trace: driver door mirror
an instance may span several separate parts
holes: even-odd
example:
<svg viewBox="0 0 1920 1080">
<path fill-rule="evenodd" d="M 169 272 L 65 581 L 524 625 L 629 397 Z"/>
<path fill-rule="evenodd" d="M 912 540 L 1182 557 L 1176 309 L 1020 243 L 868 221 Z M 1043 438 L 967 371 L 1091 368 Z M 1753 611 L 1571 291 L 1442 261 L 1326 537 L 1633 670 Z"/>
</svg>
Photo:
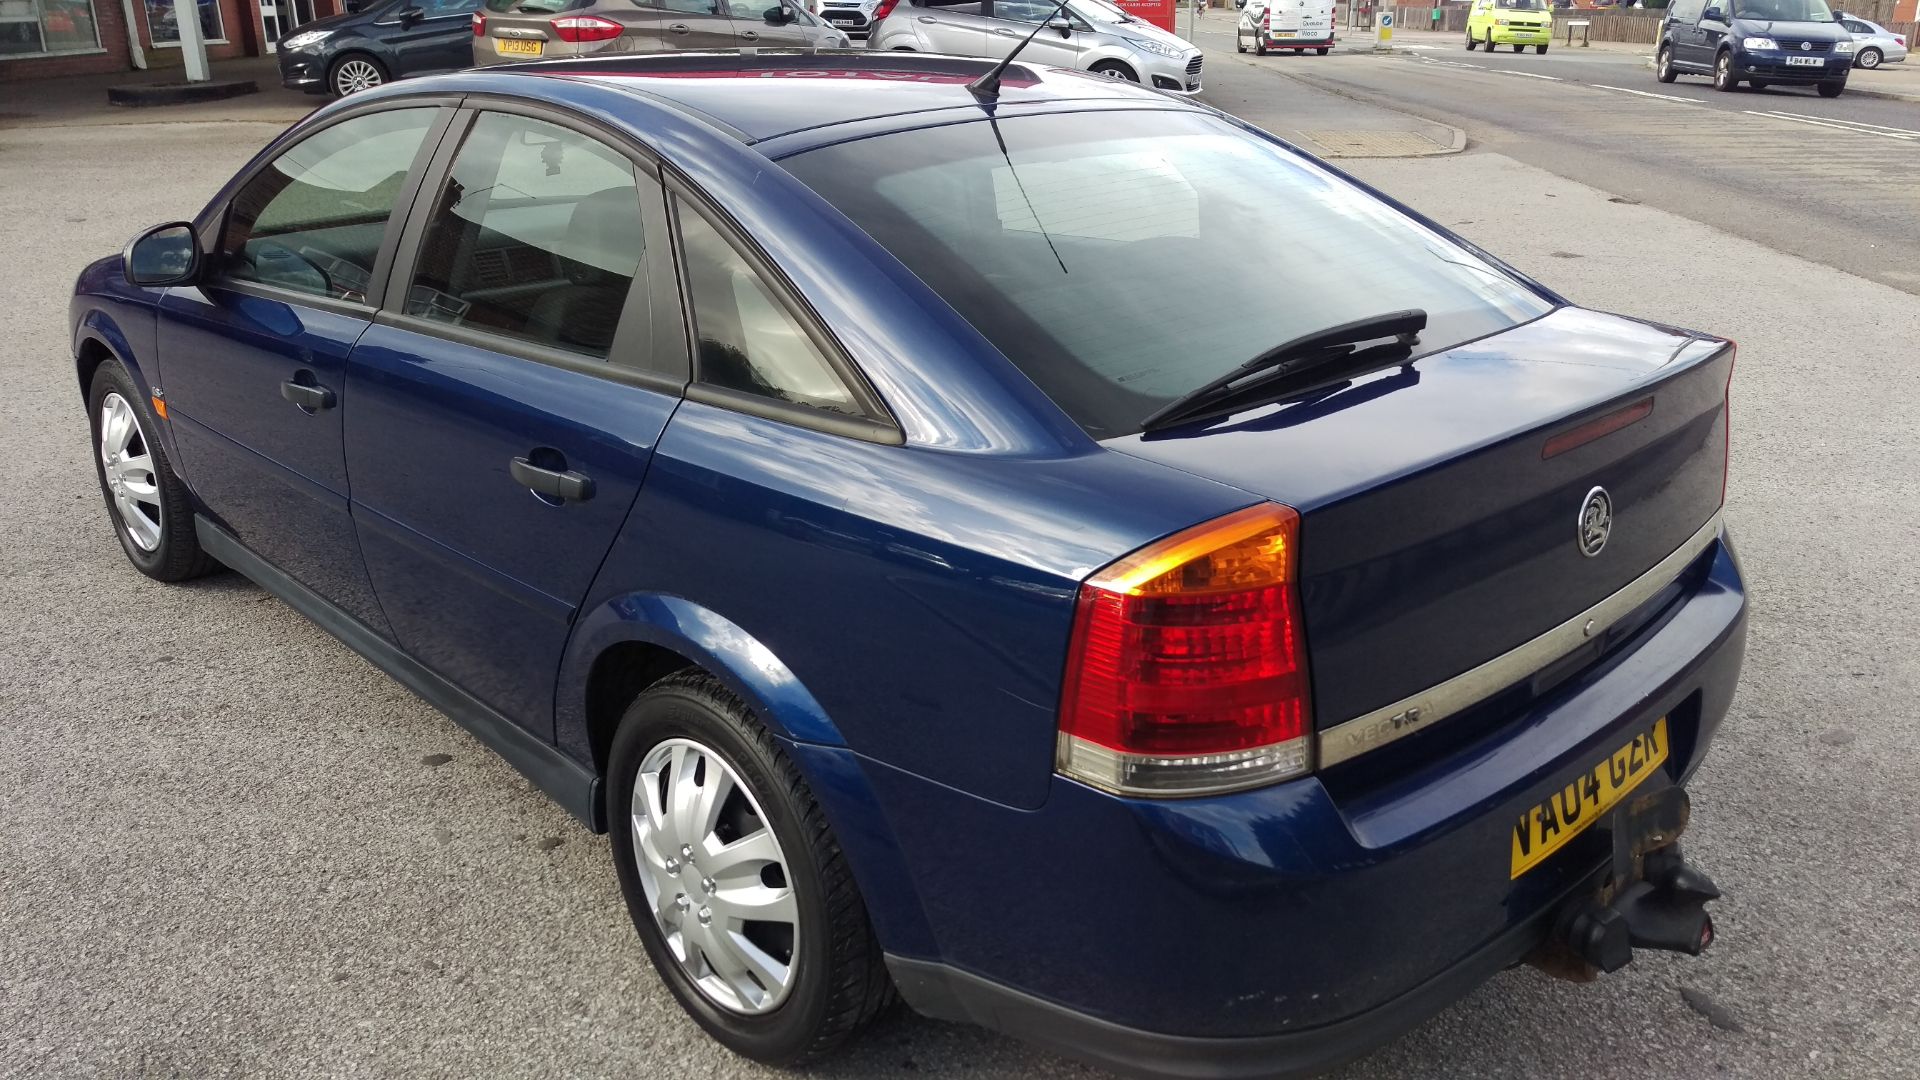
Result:
<svg viewBox="0 0 1920 1080">
<path fill-rule="evenodd" d="M 765 20 L 769 25 L 782 26 L 795 21 L 795 16 L 784 4 L 767 9 L 764 15 Z"/>
<path fill-rule="evenodd" d="M 1063 38 L 1070 37 L 1073 29 L 1071 22 L 1063 17 L 1055 17 L 1049 19 L 1046 24 L 1047 28 L 1058 31 Z"/>
<path fill-rule="evenodd" d="M 424 10 L 418 6 L 407 6 L 396 13 L 396 19 L 401 26 L 408 27 L 422 20 L 425 16 Z"/>
<path fill-rule="evenodd" d="M 1702 22 L 1711 22 L 1726 23 L 1727 19 L 1725 14 L 1719 6 L 1708 6 L 1700 17 Z"/>
<path fill-rule="evenodd" d="M 161 287 L 191 283 L 197 276 L 203 260 L 197 234 L 190 223 L 176 222 L 153 227 L 134 239 L 128 246 L 123 256 L 123 271 L 130 284 L 148 287 Z"/>
</svg>

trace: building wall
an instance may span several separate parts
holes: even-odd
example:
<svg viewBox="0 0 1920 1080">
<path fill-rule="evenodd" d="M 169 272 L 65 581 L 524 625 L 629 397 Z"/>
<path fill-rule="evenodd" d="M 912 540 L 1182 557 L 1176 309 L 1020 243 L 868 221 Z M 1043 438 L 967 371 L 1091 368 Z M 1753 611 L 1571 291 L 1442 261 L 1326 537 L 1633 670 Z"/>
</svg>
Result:
<svg viewBox="0 0 1920 1080">
<path fill-rule="evenodd" d="M 100 49 L 59 55 L 10 58 L 0 52 L 0 83 L 16 83 L 64 76 L 133 71 L 127 44 L 128 29 L 121 0 L 92 0 L 92 11 L 98 30 Z M 265 53 L 257 0 L 219 0 L 223 43 L 207 45 L 208 58 L 215 61 Z M 152 75 L 137 71 L 133 77 L 164 79 L 177 76 L 185 61 L 178 45 L 155 45 L 146 0 L 134 0 L 134 30 Z M 344 11 L 343 0 L 312 0 L 316 19 Z M 283 12 L 292 6 L 287 0 L 282 0 L 280 7 Z"/>
</svg>

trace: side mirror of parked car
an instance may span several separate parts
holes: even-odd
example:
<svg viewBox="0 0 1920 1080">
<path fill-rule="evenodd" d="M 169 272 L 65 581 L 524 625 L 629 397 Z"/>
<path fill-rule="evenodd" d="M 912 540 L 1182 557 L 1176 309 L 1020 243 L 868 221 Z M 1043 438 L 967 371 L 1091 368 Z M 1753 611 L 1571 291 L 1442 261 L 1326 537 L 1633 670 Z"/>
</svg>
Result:
<svg viewBox="0 0 1920 1080">
<path fill-rule="evenodd" d="M 1725 15 L 1721 8 L 1717 6 L 1710 6 L 1705 9 L 1700 17 L 1702 21 L 1708 21 L 1724 23 L 1727 22 Z"/>
<path fill-rule="evenodd" d="M 417 6 L 409 6 L 400 10 L 396 15 L 402 26 L 409 26 L 422 20 L 425 15 L 424 10 Z"/>
<path fill-rule="evenodd" d="M 134 285 L 158 287 L 189 283 L 197 276 L 202 259 L 198 238 L 191 224 L 184 222 L 176 222 L 153 227 L 135 238 L 128 246 L 123 258 L 125 277 Z"/>
<path fill-rule="evenodd" d="M 784 5 L 777 5 L 765 11 L 765 20 L 768 24 L 778 26 L 793 22 L 795 18 L 793 12 Z"/>
<path fill-rule="evenodd" d="M 1048 20 L 1046 26 L 1050 29 L 1059 31 L 1062 37 L 1070 37 L 1072 30 L 1072 25 L 1069 20 L 1061 17 L 1056 17 Z"/>
</svg>

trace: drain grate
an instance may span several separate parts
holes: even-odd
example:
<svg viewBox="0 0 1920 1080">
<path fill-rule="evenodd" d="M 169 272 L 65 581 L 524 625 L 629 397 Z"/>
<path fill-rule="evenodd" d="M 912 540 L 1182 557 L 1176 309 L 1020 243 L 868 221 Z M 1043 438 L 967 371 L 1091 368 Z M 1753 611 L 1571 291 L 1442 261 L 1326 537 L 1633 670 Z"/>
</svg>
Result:
<svg viewBox="0 0 1920 1080">
<path fill-rule="evenodd" d="M 1441 152 L 1449 148 L 1416 132 L 1369 130 L 1302 130 L 1302 134 L 1327 157 L 1387 157 L 1420 156 Z"/>
</svg>

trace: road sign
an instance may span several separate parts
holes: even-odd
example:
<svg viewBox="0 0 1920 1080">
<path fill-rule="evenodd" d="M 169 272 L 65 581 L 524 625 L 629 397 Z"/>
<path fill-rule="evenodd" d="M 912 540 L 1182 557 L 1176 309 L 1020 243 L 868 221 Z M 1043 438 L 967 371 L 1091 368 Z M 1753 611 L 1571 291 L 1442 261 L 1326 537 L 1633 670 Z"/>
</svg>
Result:
<svg viewBox="0 0 1920 1080">
<path fill-rule="evenodd" d="M 1374 47 L 1375 51 L 1390 51 L 1392 47 L 1392 30 L 1394 18 L 1394 10 L 1390 7 L 1383 7 L 1379 14 L 1376 24 L 1376 42 Z"/>
</svg>

